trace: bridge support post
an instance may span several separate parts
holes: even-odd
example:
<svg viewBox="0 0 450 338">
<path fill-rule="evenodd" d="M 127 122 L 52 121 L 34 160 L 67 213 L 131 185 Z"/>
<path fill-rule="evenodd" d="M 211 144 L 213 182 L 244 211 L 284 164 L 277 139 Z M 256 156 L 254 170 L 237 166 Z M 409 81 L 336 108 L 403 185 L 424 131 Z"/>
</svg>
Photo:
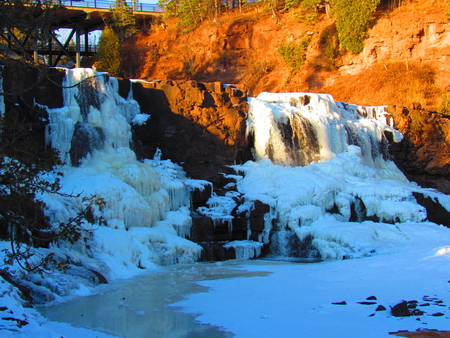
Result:
<svg viewBox="0 0 450 338">
<path fill-rule="evenodd" d="M 80 56 L 81 58 L 80 47 L 80 36 L 81 32 L 80 31 L 80 27 L 77 26 L 76 29 L 76 62 L 75 66 L 76 68 L 80 68 L 81 66 L 81 61 Z"/>
<path fill-rule="evenodd" d="M 52 45 L 52 39 L 53 38 L 49 37 L 48 42 L 48 65 L 50 68 L 53 64 L 52 63 L 52 54 L 53 50 Z"/>
<path fill-rule="evenodd" d="M 38 52 L 38 48 L 37 41 L 34 41 L 33 44 L 33 56 L 34 64 L 38 64 L 39 62 Z"/>
</svg>

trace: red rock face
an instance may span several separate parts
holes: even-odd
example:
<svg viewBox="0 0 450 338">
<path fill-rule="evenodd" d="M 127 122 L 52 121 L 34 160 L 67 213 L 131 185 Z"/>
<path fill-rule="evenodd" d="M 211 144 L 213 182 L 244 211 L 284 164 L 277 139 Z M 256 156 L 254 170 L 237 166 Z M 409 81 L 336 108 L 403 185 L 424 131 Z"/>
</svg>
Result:
<svg viewBox="0 0 450 338">
<path fill-rule="evenodd" d="M 204 167 L 241 163 L 251 159 L 250 149 L 245 136 L 246 126 L 246 114 L 248 108 L 246 92 L 237 88 L 224 85 L 218 82 L 205 84 L 194 81 L 158 81 L 154 82 L 136 82 L 133 87 L 134 97 L 140 104 L 142 113 L 152 115 L 146 125 L 134 126 L 135 148 L 139 158 L 151 158 L 155 152 L 157 147 L 161 149 L 163 158 L 170 158 L 172 161 L 182 163 L 185 168 Z M 196 178 L 200 175 L 191 172 Z"/>
<path fill-rule="evenodd" d="M 416 106 L 414 110 L 401 107 L 391 106 L 388 109 L 394 121 L 394 126 L 403 134 L 404 138 L 400 143 L 392 145 L 391 152 L 398 167 L 411 179 L 424 186 L 436 188 L 446 193 L 450 193 L 450 184 L 448 178 L 450 170 L 450 118 L 447 116 L 423 110 Z"/>
</svg>

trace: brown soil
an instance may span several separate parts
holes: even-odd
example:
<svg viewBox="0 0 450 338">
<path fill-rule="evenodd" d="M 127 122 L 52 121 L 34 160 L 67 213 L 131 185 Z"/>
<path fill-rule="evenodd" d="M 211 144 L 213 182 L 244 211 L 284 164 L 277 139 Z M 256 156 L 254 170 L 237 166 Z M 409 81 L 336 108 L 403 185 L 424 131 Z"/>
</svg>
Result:
<svg viewBox="0 0 450 338">
<path fill-rule="evenodd" d="M 250 6 L 242 13 L 227 13 L 215 20 L 206 21 L 197 29 L 189 33 L 182 33 L 174 20 L 152 25 L 149 32 L 135 35 L 122 44 L 125 61 L 125 73 L 127 77 L 154 80 L 192 79 L 205 82 L 220 81 L 224 83 L 242 84 L 247 87 L 250 95 L 254 96 L 263 91 L 281 92 L 294 91 L 326 92 L 332 94 L 336 100 L 365 105 L 393 104 L 408 105 L 412 102 L 418 102 L 429 109 L 439 106 L 441 94 L 450 89 L 450 65 L 447 61 L 450 56 L 450 29 L 446 15 L 448 9 L 444 0 L 422 0 L 413 2 L 391 11 L 379 11 L 375 22 L 369 33 L 365 49 L 359 56 L 341 52 L 338 58 L 331 60 L 326 57 L 323 42 L 324 31 L 328 30 L 330 36 L 335 37 L 334 20 L 321 13 L 320 21 L 313 25 L 301 23 L 295 18 L 295 13 L 287 12 L 276 18 L 259 6 Z M 283 59 L 277 52 L 278 45 L 283 41 L 298 43 L 306 37 L 310 37 L 306 64 L 299 69 L 288 67 Z"/>
</svg>

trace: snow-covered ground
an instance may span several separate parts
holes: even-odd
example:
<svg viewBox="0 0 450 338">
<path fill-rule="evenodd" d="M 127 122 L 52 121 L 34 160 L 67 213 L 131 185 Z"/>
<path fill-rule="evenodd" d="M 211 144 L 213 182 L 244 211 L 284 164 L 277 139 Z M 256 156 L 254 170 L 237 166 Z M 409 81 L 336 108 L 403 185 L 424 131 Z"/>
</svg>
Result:
<svg viewBox="0 0 450 338">
<path fill-rule="evenodd" d="M 388 333 L 403 330 L 413 331 L 431 329 L 450 330 L 449 320 L 450 314 L 450 234 L 448 229 L 438 228 L 422 230 L 413 229 L 408 233 L 415 236 L 407 245 L 398 247 L 398 252 L 351 260 L 329 260 L 319 263 L 275 265 L 243 265 L 243 269 L 251 271 L 271 271 L 269 276 L 206 281 L 199 284 L 210 288 L 207 293 L 199 293 L 188 296 L 186 300 L 174 304 L 182 307 L 183 311 L 200 314 L 196 319 L 201 322 L 219 326 L 239 337 L 299 337 L 318 338 L 329 337 L 333 338 L 388 337 Z M 391 308 L 401 301 L 418 301 L 418 307 L 425 314 L 406 317 L 396 317 L 391 314 Z M 375 311 L 381 305 L 385 307 L 386 311 Z M 359 302 L 368 302 L 373 304 L 365 305 Z M 432 230 L 433 235 L 429 235 L 427 230 Z M 332 304 L 345 302 L 346 305 Z M 372 295 L 377 299 L 371 300 Z"/>
<path fill-rule="evenodd" d="M 227 245 L 239 248 L 241 258 L 260 253 L 262 243 L 268 244 L 273 224 L 280 232 L 293 233 L 300 241 L 308 239 L 325 262 L 310 264 L 270 264 L 244 265 L 243 269 L 269 271 L 269 276 L 209 281 L 200 284 L 211 287 L 210 292 L 190 295 L 187 300 L 174 304 L 189 312 L 201 314 L 197 320 L 219 326 L 240 337 L 385 337 L 388 332 L 404 329 L 448 329 L 450 297 L 450 229 L 426 221 L 426 209 L 418 203 L 412 193 L 418 192 L 435 200 L 450 211 L 450 197 L 432 190 L 421 188 L 407 180 L 385 154 L 385 131 L 398 140 L 402 136 L 391 127 L 382 107 L 365 108 L 335 102 L 330 95 L 293 93 L 279 94 L 264 93 L 250 100 L 249 133 L 255 134 L 255 160 L 236 167 L 236 193 L 224 198 L 215 196 L 211 202 L 211 209 L 204 208 L 198 212 L 213 215 L 224 212 L 235 208 L 235 194 L 244 200 L 242 207 L 247 207 L 257 199 L 270 207 L 259 242 L 232 242 Z M 162 161 L 158 153 L 152 160 L 138 161 L 130 147 L 132 123 L 151 123 L 151 117 L 141 115 L 131 93 L 127 100 L 117 94 L 118 82 L 88 70 L 69 71 L 65 84 L 69 87 L 90 75 L 96 77 L 79 88 L 74 87 L 65 91 L 65 108 L 49 110 L 50 120 L 47 142 L 60 151 L 67 164 L 63 169 L 62 192 L 87 197 L 94 194 L 104 200 L 106 206 L 95 208 L 93 217 L 99 223 L 87 224 L 83 240 L 72 246 L 61 243 L 39 251 L 42 255 L 53 253 L 57 263 L 69 263 L 66 271 L 56 270 L 50 275 L 26 275 L 16 266 L 16 277 L 26 280 L 40 302 L 59 302 L 99 292 L 91 270 L 102 274 L 109 281 L 150 273 L 159 265 L 194 262 L 199 256 L 200 246 L 184 238 L 192 225 L 189 210 L 189 190 L 208 183 L 187 179 L 179 166 L 169 161 Z M 46 321 L 35 310 L 24 307 L 16 289 L 0 277 L 0 335 L 23 337 L 102 337 L 97 333 Z M 44 194 L 40 197 L 48 206 L 47 214 L 55 225 L 74 215 L 83 202 Z M 87 155 L 75 166 L 71 166 L 70 148 L 75 130 L 83 130 L 93 143 Z M 391 316 L 390 307 L 402 301 L 415 301 L 423 314 L 402 318 Z M 290 243 L 279 240 L 278 247 L 287 249 Z M 376 311 L 377 305 L 384 305 L 386 311 Z M 7 248 L 8 243 L 0 243 L 1 249 Z M 376 304 L 361 304 L 357 302 L 372 302 Z M 366 300 L 373 295 L 377 300 Z"/>
</svg>

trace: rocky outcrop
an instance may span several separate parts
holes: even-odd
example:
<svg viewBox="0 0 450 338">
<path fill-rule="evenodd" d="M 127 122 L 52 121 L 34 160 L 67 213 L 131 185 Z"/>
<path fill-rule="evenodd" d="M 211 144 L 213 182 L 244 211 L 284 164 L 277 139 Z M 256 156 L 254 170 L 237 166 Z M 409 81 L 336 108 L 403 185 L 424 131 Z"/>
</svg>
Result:
<svg viewBox="0 0 450 338">
<path fill-rule="evenodd" d="M 363 52 L 357 56 L 349 54 L 344 57 L 339 72 L 354 74 L 375 63 L 398 62 L 411 62 L 430 63 L 438 66 L 437 80 L 442 87 L 449 87 L 448 75 L 450 71 L 450 66 L 447 61 L 450 56 L 450 27 L 445 13 L 447 12 L 444 3 L 435 3 L 430 7 L 416 5 L 414 11 L 416 15 L 412 16 L 408 6 L 399 8 L 393 14 L 381 16 L 370 30 Z"/>
<path fill-rule="evenodd" d="M 194 81 L 165 81 L 143 82 L 133 82 L 133 95 L 141 107 L 141 112 L 151 116 L 150 122 L 143 125 L 135 125 L 133 130 L 136 154 L 142 158 L 151 158 L 158 147 L 162 152 L 163 158 L 168 158 L 183 165 L 189 177 L 210 180 L 212 174 L 224 165 L 239 163 L 252 159 L 250 148 L 246 138 L 247 97 L 244 89 L 230 86 L 226 86 L 219 82 L 211 83 L 201 83 Z"/>
<path fill-rule="evenodd" d="M 319 10 L 319 20 L 312 25 L 299 19 L 294 11 L 285 11 L 276 17 L 256 4 L 250 5 L 241 13 L 230 13 L 221 16 L 219 20 L 206 20 L 194 31 L 183 34 L 177 34 L 176 22 L 169 21 L 163 25 L 154 25 L 148 34 L 137 34 L 124 42 L 121 49 L 125 59 L 125 74 L 132 78 L 173 80 L 184 79 L 194 79 L 200 81 L 222 81 L 228 83 L 245 83 L 251 95 L 256 97 L 261 91 L 278 92 L 302 92 L 307 91 L 326 92 L 332 94 L 337 100 L 366 105 L 383 104 L 407 104 L 418 99 L 399 100 L 387 94 L 381 98 L 377 93 L 373 95 L 357 93 L 370 91 L 377 92 L 381 88 L 390 93 L 398 89 L 387 85 L 389 80 L 377 75 L 392 63 L 405 65 L 406 71 L 413 65 L 423 66 L 433 70 L 433 81 L 441 91 L 450 89 L 450 28 L 447 17 L 448 7 L 444 0 L 405 1 L 395 9 L 381 6 L 369 30 L 363 52 L 357 55 L 339 50 L 331 42 L 336 43 L 337 38 L 334 18 L 326 15 L 324 9 Z M 309 42 L 306 63 L 299 69 L 290 68 L 278 52 L 278 48 L 282 43 L 299 44 L 306 38 Z M 432 106 L 439 104 L 439 91 L 426 98 L 423 103 Z M 372 82 L 365 88 L 368 76 Z M 357 89 L 351 86 L 357 82 Z"/>
<path fill-rule="evenodd" d="M 16 60 L 5 59 L 0 62 L 0 76 L 3 81 L 3 88 L 2 93 L 4 101 L 4 111 L 0 111 L 2 138 L 4 154 L 17 158 L 24 163 L 35 163 L 39 161 L 49 163 L 48 158 L 51 152 L 45 143 L 45 129 L 48 122 L 48 115 L 46 109 L 41 107 L 58 108 L 63 106 L 62 84 L 64 77 L 64 71 L 56 68 L 38 67 Z M 17 149 L 26 149 L 26 151 L 17 151 Z"/>
<path fill-rule="evenodd" d="M 388 111 L 393 119 L 394 127 L 403 134 L 403 141 L 391 144 L 391 153 L 396 164 L 411 180 L 418 182 L 421 186 L 436 188 L 447 194 L 450 193 L 450 182 L 448 178 L 450 170 L 450 117 L 422 109 L 417 105 L 410 109 L 396 106 L 388 106 Z"/>
</svg>

